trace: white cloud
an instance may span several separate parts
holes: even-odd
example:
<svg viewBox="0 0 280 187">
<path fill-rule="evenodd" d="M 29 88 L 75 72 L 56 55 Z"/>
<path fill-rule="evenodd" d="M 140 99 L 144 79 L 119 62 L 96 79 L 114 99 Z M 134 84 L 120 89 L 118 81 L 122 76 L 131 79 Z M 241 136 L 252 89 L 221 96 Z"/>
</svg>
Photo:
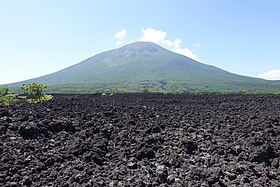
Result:
<svg viewBox="0 0 280 187">
<path fill-rule="evenodd" d="M 264 72 L 258 75 L 259 79 L 260 78 L 271 80 L 280 80 L 280 69 L 276 69 L 272 70 L 269 71 L 265 72 Z"/>
<path fill-rule="evenodd" d="M 127 33 L 127 30 L 125 29 L 123 29 L 121 30 L 114 35 L 114 38 L 117 39 L 116 44 L 119 45 L 123 43 Z"/>
<path fill-rule="evenodd" d="M 155 43 L 174 52 L 188 57 L 193 59 L 197 61 L 199 61 L 199 59 L 192 51 L 187 48 L 185 48 L 181 47 L 182 41 L 180 38 L 177 38 L 177 39 L 173 41 L 166 39 L 167 33 L 163 31 L 159 30 L 156 30 L 152 28 L 148 28 L 144 29 L 142 27 L 142 32 L 143 34 L 139 41 L 147 41 Z"/>
<path fill-rule="evenodd" d="M 173 50 L 174 52 L 180 54 L 191 58 L 198 61 L 199 59 L 196 55 L 191 52 L 193 51 L 191 51 L 187 48 L 177 48 Z"/>
<path fill-rule="evenodd" d="M 114 35 L 114 38 L 121 40 L 124 39 L 127 33 L 126 29 L 123 29 L 121 30 Z"/>
<path fill-rule="evenodd" d="M 138 40 L 143 41 L 149 41 L 151 42 L 158 43 L 158 44 L 165 40 L 165 38 L 167 34 L 168 33 L 159 30 L 155 30 L 151 28 L 143 29 L 142 27 L 142 30 L 143 36 Z"/>
</svg>

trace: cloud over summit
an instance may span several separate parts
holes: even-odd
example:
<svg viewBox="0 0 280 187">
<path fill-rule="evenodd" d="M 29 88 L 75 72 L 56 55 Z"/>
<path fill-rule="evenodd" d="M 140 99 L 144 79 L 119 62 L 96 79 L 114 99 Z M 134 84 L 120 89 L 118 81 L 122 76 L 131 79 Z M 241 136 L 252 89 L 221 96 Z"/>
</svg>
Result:
<svg viewBox="0 0 280 187">
<path fill-rule="evenodd" d="M 114 38 L 117 39 L 116 44 L 119 45 L 123 43 L 127 33 L 127 30 L 125 29 L 123 29 L 121 30 L 114 35 Z"/>
<path fill-rule="evenodd" d="M 199 60 L 198 56 L 193 53 L 190 49 L 182 47 L 182 39 L 178 38 L 174 40 L 167 39 L 167 32 L 150 28 L 142 28 L 142 36 L 137 40 L 140 41 L 145 41 L 152 42 L 161 46 L 169 50 L 174 52 L 188 57 L 193 59 L 197 61 L 199 61 Z M 122 29 L 113 36 L 116 40 L 116 44 L 119 45 L 124 44 L 127 33 L 127 29 Z M 200 45 L 201 44 L 197 43 L 193 46 L 195 47 L 199 47 Z M 132 43 L 135 40 L 131 40 Z"/>
<path fill-rule="evenodd" d="M 181 44 L 182 44 L 182 40 L 179 38 L 178 38 L 173 41 L 166 38 L 167 34 L 168 33 L 163 31 L 150 28 L 145 28 L 147 29 L 142 28 L 142 35 L 139 39 L 139 41 L 147 41 L 155 43 L 176 53 L 186 56 L 195 60 L 199 61 L 199 59 L 190 49 L 182 47 Z"/>
</svg>

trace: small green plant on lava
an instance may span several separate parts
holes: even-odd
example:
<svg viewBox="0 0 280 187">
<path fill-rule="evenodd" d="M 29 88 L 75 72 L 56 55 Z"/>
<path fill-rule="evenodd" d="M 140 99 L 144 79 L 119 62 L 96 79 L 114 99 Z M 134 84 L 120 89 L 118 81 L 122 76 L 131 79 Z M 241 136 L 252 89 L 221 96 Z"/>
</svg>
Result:
<svg viewBox="0 0 280 187">
<path fill-rule="evenodd" d="M 0 105 L 8 106 L 9 105 L 16 102 L 18 100 L 17 97 L 18 99 L 18 94 L 13 94 L 9 93 L 10 89 L 9 90 L 8 86 L 3 86 L 5 87 L 0 88 Z"/>
<path fill-rule="evenodd" d="M 29 84 L 25 84 L 22 86 L 21 87 L 24 91 L 24 92 L 27 96 L 26 102 L 27 101 L 29 103 L 35 103 L 47 101 L 51 100 L 54 97 L 51 95 L 46 95 L 42 93 L 43 89 L 47 88 L 47 86 L 42 84 L 35 83 L 31 83 Z"/>
<path fill-rule="evenodd" d="M 112 90 L 110 94 L 110 96 L 112 96 L 116 94 L 116 91 L 114 90 Z"/>
<path fill-rule="evenodd" d="M 149 94 L 149 91 L 146 87 L 144 90 L 143 88 L 143 93 L 147 94 L 148 92 Z"/>
</svg>

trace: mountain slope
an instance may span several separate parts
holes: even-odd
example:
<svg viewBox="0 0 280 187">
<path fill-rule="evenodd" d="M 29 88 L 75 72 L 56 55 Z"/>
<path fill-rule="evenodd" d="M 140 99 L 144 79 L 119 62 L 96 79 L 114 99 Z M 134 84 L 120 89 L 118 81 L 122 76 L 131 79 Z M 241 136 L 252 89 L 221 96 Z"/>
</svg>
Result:
<svg viewBox="0 0 280 187">
<path fill-rule="evenodd" d="M 18 86 L 25 83 L 33 82 L 37 82 L 49 85 L 52 92 L 79 92 L 88 93 L 92 92 L 116 89 L 120 91 L 141 91 L 145 88 L 155 91 L 184 91 L 197 90 L 220 91 L 237 91 L 242 89 L 268 91 L 277 91 L 280 87 L 280 83 L 276 81 L 270 81 L 242 76 L 230 73 L 216 67 L 200 63 L 189 58 L 169 51 L 151 42 L 136 42 L 120 48 L 101 53 L 85 60 L 77 64 L 57 72 L 37 78 L 17 83 L 11 84 L 11 86 Z"/>
</svg>

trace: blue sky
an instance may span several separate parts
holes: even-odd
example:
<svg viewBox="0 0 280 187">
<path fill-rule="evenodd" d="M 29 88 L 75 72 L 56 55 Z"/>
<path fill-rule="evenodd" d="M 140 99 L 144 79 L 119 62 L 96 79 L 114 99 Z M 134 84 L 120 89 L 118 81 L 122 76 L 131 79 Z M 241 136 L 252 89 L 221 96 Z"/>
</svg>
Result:
<svg viewBox="0 0 280 187">
<path fill-rule="evenodd" d="M 83 0 L 0 0 L 0 84 L 8 83 L 36 77 L 54 72 L 79 62 L 98 53 L 121 46 L 134 41 L 143 40 L 152 41 L 174 51 L 196 59 L 203 63 L 210 64 L 237 74 L 270 79 L 280 79 L 280 10 L 280 1 L 276 0 L 157 0 L 105 0 L 101 1 Z"/>
</svg>

